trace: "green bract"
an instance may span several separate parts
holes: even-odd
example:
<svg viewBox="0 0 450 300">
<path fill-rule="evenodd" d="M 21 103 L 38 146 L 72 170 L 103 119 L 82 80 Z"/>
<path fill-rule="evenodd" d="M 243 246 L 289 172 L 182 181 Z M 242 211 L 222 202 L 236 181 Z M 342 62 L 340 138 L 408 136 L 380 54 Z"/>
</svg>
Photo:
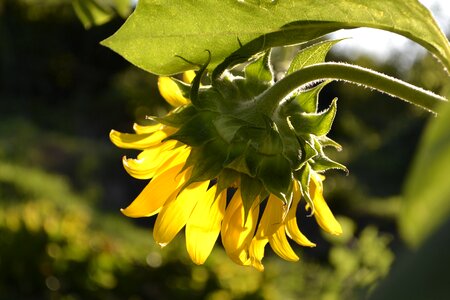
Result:
<svg viewBox="0 0 450 300">
<path fill-rule="evenodd" d="M 324 111 L 318 112 L 318 94 L 327 81 L 307 90 L 294 89 L 288 96 L 270 102 L 266 100 L 267 93 L 275 85 L 273 72 L 269 61 L 270 53 L 266 53 L 250 62 L 239 75 L 227 71 L 214 78 L 210 78 L 210 85 L 199 85 L 205 69 L 206 65 L 201 68 L 191 86 L 187 85 L 180 81 L 176 82 L 185 95 L 191 99 L 191 104 L 179 108 L 163 118 L 157 118 L 159 122 L 179 128 L 176 133 L 168 137 L 190 146 L 192 150 L 184 169 L 192 166 L 192 176 L 185 186 L 193 182 L 217 179 L 220 192 L 234 183 L 239 182 L 245 209 L 247 213 L 255 201 L 260 201 L 270 193 L 275 195 L 289 205 L 292 199 L 294 178 L 301 182 L 303 196 L 312 208 L 314 206 L 308 195 L 309 175 L 311 169 L 321 172 L 331 168 L 346 170 L 344 166 L 328 158 L 323 149 L 328 146 L 340 149 L 340 145 L 326 137 L 331 128 L 336 112 L 336 100 Z M 291 70 L 307 66 L 306 62 L 299 66 L 297 58 Z M 312 50 L 308 48 L 303 51 Z"/>
</svg>

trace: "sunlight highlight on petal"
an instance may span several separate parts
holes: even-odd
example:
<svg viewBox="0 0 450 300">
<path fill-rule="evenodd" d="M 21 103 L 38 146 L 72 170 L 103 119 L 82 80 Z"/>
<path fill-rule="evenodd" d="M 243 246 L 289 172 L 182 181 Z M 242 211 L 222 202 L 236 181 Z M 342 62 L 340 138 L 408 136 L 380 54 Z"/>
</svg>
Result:
<svg viewBox="0 0 450 300">
<path fill-rule="evenodd" d="M 149 183 L 132 203 L 126 208 L 121 210 L 124 215 L 131 217 L 146 217 L 151 216 L 159 212 L 161 208 L 169 197 L 169 196 L 186 182 L 186 172 L 179 174 L 184 164 L 180 164 L 166 171 L 153 179 Z"/>
<path fill-rule="evenodd" d="M 209 180 L 204 182 L 199 182 L 193 183 L 184 189 L 180 194 L 176 191 L 170 196 L 168 201 L 164 205 L 157 217 L 153 232 L 153 235 L 156 242 L 161 245 L 167 245 L 186 224 L 194 208 L 199 200 L 204 197 L 209 185 Z"/>
<path fill-rule="evenodd" d="M 294 187 L 294 191 L 293 200 L 292 204 L 285 221 L 286 225 L 286 233 L 288 237 L 295 241 L 297 244 L 308 247 L 314 247 L 317 245 L 311 242 L 300 230 L 298 226 L 296 217 L 297 209 L 298 205 L 300 201 L 301 194 L 298 183 L 295 181 Z"/>
<path fill-rule="evenodd" d="M 233 259 L 236 263 L 244 265 L 250 264 L 250 262 L 247 251 L 256 228 L 259 210 L 259 205 L 256 205 L 251 208 L 246 221 L 245 222 L 244 209 L 239 188 L 235 193 L 225 213 L 224 219 L 221 230 L 222 242 L 228 256 Z"/>
<path fill-rule="evenodd" d="M 314 205 L 314 216 L 317 222 L 323 230 L 329 233 L 334 235 L 338 235 L 342 234 L 342 230 L 341 226 L 335 218 L 328 206 L 323 196 L 323 192 L 322 179 L 319 174 L 313 173 L 311 177 L 310 190 L 311 197 L 313 201 Z"/>
<path fill-rule="evenodd" d="M 225 212 L 226 198 L 226 191 L 219 194 L 217 198 L 215 198 L 217 187 L 213 186 L 199 200 L 187 222 L 186 227 L 186 248 L 193 262 L 197 264 L 203 264 L 211 252 L 215 244 L 221 229 L 221 223 Z"/>
<path fill-rule="evenodd" d="M 178 107 L 189 103 L 188 99 L 184 97 L 180 89 L 176 83 L 169 77 L 159 77 L 158 81 L 158 85 L 159 91 L 161 95 L 168 103 L 174 107 Z"/>
<path fill-rule="evenodd" d="M 173 128 L 167 127 L 163 130 L 157 131 L 153 133 L 141 134 L 133 134 L 123 133 L 113 130 L 110 131 L 110 139 L 117 147 L 127 149 L 134 149 L 143 150 L 150 147 L 160 144 L 162 141 L 177 130 Z"/>
</svg>

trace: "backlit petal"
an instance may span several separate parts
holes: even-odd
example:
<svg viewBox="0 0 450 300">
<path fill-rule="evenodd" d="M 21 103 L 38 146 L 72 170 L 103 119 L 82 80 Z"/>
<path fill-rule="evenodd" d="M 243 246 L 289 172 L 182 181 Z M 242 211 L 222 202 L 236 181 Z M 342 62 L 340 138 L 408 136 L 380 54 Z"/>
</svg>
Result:
<svg viewBox="0 0 450 300">
<path fill-rule="evenodd" d="M 225 212 L 226 198 L 226 191 L 219 194 L 215 200 L 216 186 L 212 186 L 206 193 L 197 203 L 186 225 L 186 244 L 187 250 L 193 262 L 197 264 L 203 264 L 211 252 L 213 248 L 221 229 L 221 223 Z"/>
<path fill-rule="evenodd" d="M 187 71 L 186 70 L 183 74 L 183 81 L 187 83 L 191 83 L 195 77 L 196 75 L 195 71 L 191 70 Z"/>
<path fill-rule="evenodd" d="M 118 147 L 126 149 L 132 149 L 143 150 L 150 147 L 160 144 L 162 140 L 173 134 L 176 130 L 175 128 L 165 127 L 165 129 L 157 131 L 152 133 L 138 134 L 133 134 L 123 133 L 113 130 L 110 131 L 110 140 Z"/>
<path fill-rule="evenodd" d="M 246 265 L 250 265 L 250 260 L 248 256 L 248 248 L 255 231 L 258 218 L 259 209 L 259 205 L 257 204 L 251 208 L 246 221 L 245 220 L 244 209 L 240 192 L 240 190 L 237 190 L 234 195 L 228 207 L 227 207 L 222 225 L 221 232 L 222 242 L 228 256 L 234 261 L 239 264 Z M 253 202 L 258 204 L 257 200 Z"/>
<path fill-rule="evenodd" d="M 270 245 L 276 254 L 280 256 L 282 258 L 288 261 L 297 261 L 300 259 L 299 258 L 295 253 L 289 244 L 288 240 L 287 239 L 284 226 L 280 226 L 276 233 L 269 237 L 269 241 Z"/>
<path fill-rule="evenodd" d="M 314 216 L 317 222 L 323 230 L 329 233 L 334 235 L 338 235 L 342 234 L 342 229 L 340 225 L 333 215 L 326 202 L 323 196 L 323 192 L 322 179 L 319 174 L 313 173 L 311 175 L 310 194 L 314 204 Z"/>
<path fill-rule="evenodd" d="M 189 100 L 183 96 L 182 92 L 176 83 L 169 77 L 159 77 L 158 81 L 158 85 L 159 91 L 161 95 L 168 103 L 174 107 L 178 107 L 189 103 Z"/>
<path fill-rule="evenodd" d="M 200 199 L 206 196 L 205 195 L 210 181 L 205 181 L 203 182 L 199 182 L 193 183 L 186 188 L 180 193 L 176 191 L 170 196 L 168 201 L 164 205 L 157 217 L 153 232 L 154 239 L 159 245 L 163 246 L 167 245 L 186 224 L 194 208 Z"/>
<path fill-rule="evenodd" d="M 288 236 L 300 245 L 308 247 L 315 247 L 317 244 L 313 243 L 299 230 L 296 217 L 297 208 L 300 201 L 301 193 L 297 181 L 294 185 L 294 190 L 293 201 L 288 213 L 285 221 L 286 225 L 286 232 Z"/>
<path fill-rule="evenodd" d="M 123 165 L 128 174 L 138 179 L 149 179 L 163 172 L 172 166 L 180 164 L 186 161 L 187 156 L 190 153 L 185 148 L 179 147 L 172 150 L 160 150 L 164 147 L 153 147 L 145 150 L 140 154 L 138 155 L 138 159 L 131 159 L 123 158 Z M 187 155 L 180 155 L 182 153 L 186 153 L 187 151 Z M 180 156 L 180 158 L 176 157 Z"/>
<path fill-rule="evenodd" d="M 154 178 L 149 183 L 132 203 L 126 208 L 121 210 L 124 215 L 131 217 L 142 217 L 151 216 L 159 212 L 159 211 L 171 194 L 186 182 L 186 172 L 179 174 L 184 164 L 180 164 L 166 171 Z"/>
<path fill-rule="evenodd" d="M 140 125 L 136 123 L 134 123 L 133 126 L 134 131 L 138 134 L 141 134 L 152 133 L 156 131 L 161 130 L 164 126 L 164 125 L 157 123 L 159 124 L 149 125 Z"/>
<path fill-rule="evenodd" d="M 255 236 L 252 240 L 249 249 L 249 253 L 251 264 L 254 267 L 259 271 L 263 271 L 264 267 L 262 263 L 262 260 L 264 256 L 264 250 L 266 245 L 269 241 L 268 238 L 264 237 L 257 237 Z"/>
</svg>

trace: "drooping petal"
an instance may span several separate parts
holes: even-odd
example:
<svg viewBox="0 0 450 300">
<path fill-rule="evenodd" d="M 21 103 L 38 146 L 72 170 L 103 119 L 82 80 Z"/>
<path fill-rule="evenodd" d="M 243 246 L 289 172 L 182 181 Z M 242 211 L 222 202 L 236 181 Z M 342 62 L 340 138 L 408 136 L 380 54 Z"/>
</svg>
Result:
<svg viewBox="0 0 450 300">
<path fill-rule="evenodd" d="M 308 247 L 314 247 L 317 245 L 311 242 L 300 230 L 298 227 L 296 216 L 297 208 L 300 201 L 301 194 L 298 183 L 296 181 L 294 185 L 294 190 L 293 201 L 288 213 L 285 221 L 286 225 L 286 234 L 297 243 L 300 245 Z"/>
<path fill-rule="evenodd" d="M 158 168 L 155 172 L 155 176 L 157 176 L 173 166 L 180 164 L 184 164 L 186 161 L 190 153 L 190 148 L 188 147 L 179 147 L 171 151 L 175 152 L 177 154 L 173 155 L 169 155 L 165 158 L 163 162 Z"/>
<path fill-rule="evenodd" d="M 269 238 L 269 242 L 271 247 L 277 255 L 278 255 L 282 258 L 288 261 L 297 261 L 300 259 L 299 258 L 295 253 L 291 247 L 287 239 L 284 226 L 280 226 L 278 230 L 272 235 Z"/>
<path fill-rule="evenodd" d="M 117 147 L 127 149 L 132 149 L 143 150 L 150 147 L 160 144 L 162 140 L 173 134 L 176 130 L 175 128 L 165 127 L 164 130 L 160 130 L 152 133 L 137 134 L 133 134 L 123 133 L 113 130 L 110 131 L 110 139 Z"/>
<path fill-rule="evenodd" d="M 170 150 L 163 150 L 163 146 L 158 148 L 156 147 L 149 148 L 145 150 L 140 154 L 139 154 L 137 159 L 131 159 L 123 158 L 123 165 L 128 174 L 138 179 L 150 179 L 171 167 L 182 163 L 186 161 L 187 155 L 190 153 L 184 148 L 180 147 Z M 179 155 L 183 153 L 188 154 L 186 155 Z"/>
<path fill-rule="evenodd" d="M 162 129 L 164 126 L 164 125 L 157 123 L 159 124 L 149 125 L 141 125 L 137 123 L 134 123 L 133 126 L 134 131 L 138 134 L 143 134 L 152 133 Z"/>
<path fill-rule="evenodd" d="M 189 103 L 188 99 L 184 97 L 180 89 L 176 83 L 169 77 L 159 77 L 158 81 L 158 85 L 159 91 L 161 95 L 168 103 L 174 107 L 178 107 Z"/>
<path fill-rule="evenodd" d="M 322 179 L 319 174 L 313 172 L 311 175 L 310 190 L 310 194 L 314 204 L 314 216 L 317 222 L 323 230 L 329 233 L 334 235 L 338 235 L 342 234 L 342 230 L 341 226 L 335 218 L 328 206 L 323 196 L 323 190 Z"/>
<path fill-rule="evenodd" d="M 255 204 L 251 209 L 245 221 L 245 214 L 242 200 L 240 190 L 237 190 L 226 210 L 221 230 L 222 243 L 228 256 L 237 263 L 243 265 L 248 265 L 251 263 L 248 255 L 248 248 L 255 232 L 259 210 L 259 205 Z M 254 203 L 258 203 L 258 201 L 254 201 Z"/>
<path fill-rule="evenodd" d="M 159 212 L 161 208 L 172 193 L 174 191 L 178 189 L 181 185 L 185 183 L 187 179 L 186 172 L 179 174 L 182 169 L 183 165 L 182 163 L 167 170 L 151 180 L 150 182 L 127 208 L 121 210 L 123 214 L 129 217 L 135 217 L 133 218 L 151 216 Z"/>
<path fill-rule="evenodd" d="M 176 191 L 170 196 L 168 201 L 164 205 L 157 217 L 153 232 L 154 239 L 159 245 L 163 246 L 167 245 L 186 224 L 194 208 L 200 199 L 204 197 L 210 181 L 205 181 L 203 182 L 199 182 L 193 183 L 186 188 L 180 193 Z"/>
<path fill-rule="evenodd" d="M 262 263 L 262 260 L 264 256 L 264 250 L 266 245 L 269 241 L 269 239 L 265 237 L 254 237 L 251 242 L 249 249 L 249 253 L 251 264 L 251 265 L 259 271 L 263 271 L 264 267 Z"/>
<path fill-rule="evenodd" d="M 260 220 L 257 231 L 254 238 L 252 239 L 249 250 L 249 254 L 252 266 L 261 271 L 265 269 L 262 264 L 262 260 L 264 256 L 264 249 L 266 245 L 269 241 L 269 237 L 276 233 L 280 227 L 280 226 L 284 228 L 283 220 L 284 208 L 283 201 L 279 199 L 275 196 L 271 194 L 268 199 L 264 212 Z"/>
<path fill-rule="evenodd" d="M 215 185 L 209 189 L 203 197 L 199 199 L 186 225 L 186 244 L 187 250 L 193 262 L 197 264 L 203 264 L 211 252 L 220 232 L 222 220 L 225 212 L 226 198 L 226 191 L 219 194 L 217 198 L 215 197 L 217 186 Z"/>
</svg>

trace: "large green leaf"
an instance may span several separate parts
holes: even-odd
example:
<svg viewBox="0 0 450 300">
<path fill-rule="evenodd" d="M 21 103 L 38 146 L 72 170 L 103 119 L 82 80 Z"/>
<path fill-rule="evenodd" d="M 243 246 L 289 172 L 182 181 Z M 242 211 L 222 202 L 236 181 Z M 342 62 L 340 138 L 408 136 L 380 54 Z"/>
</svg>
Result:
<svg viewBox="0 0 450 300">
<path fill-rule="evenodd" d="M 433 119 L 424 135 L 412 169 L 405 184 L 403 210 L 400 216 L 400 231 L 405 240 L 412 245 L 418 245 L 426 238 L 447 219 L 450 218 L 450 181 L 448 176 L 450 169 L 450 105 L 447 102 L 440 107 L 441 109 L 437 117 Z"/>
<path fill-rule="evenodd" d="M 428 10 L 416 0 L 379 0 L 375 1 L 359 0 L 289 0 L 268 1 L 206 0 L 201 1 L 187 0 L 170 1 L 164 0 L 140 0 L 137 8 L 127 21 L 114 35 L 102 42 L 137 66 L 150 72 L 162 75 L 178 73 L 194 67 L 185 60 L 201 65 L 209 57 L 205 50 L 211 51 L 212 56 L 209 68 L 215 67 L 233 52 L 233 56 L 227 64 L 246 59 L 249 55 L 274 46 L 304 42 L 341 28 L 364 27 L 378 28 L 398 33 L 419 43 L 438 57 L 446 67 L 450 68 L 450 45 Z"/>
</svg>

